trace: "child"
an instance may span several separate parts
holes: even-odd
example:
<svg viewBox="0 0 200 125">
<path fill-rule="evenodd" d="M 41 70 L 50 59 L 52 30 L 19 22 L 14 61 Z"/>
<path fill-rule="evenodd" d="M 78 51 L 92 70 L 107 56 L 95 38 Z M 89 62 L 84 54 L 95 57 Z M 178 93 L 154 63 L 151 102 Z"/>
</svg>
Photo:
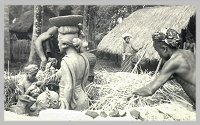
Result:
<svg viewBox="0 0 200 125">
<path fill-rule="evenodd" d="M 34 64 L 31 64 L 29 65 L 24 68 L 24 72 L 26 73 L 19 82 L 18 86 L 17 86 L 22 95 L 26 93 L 28 89 L 32 84 L 32 83 L 36 83 L 38 80 L 36 79 L 36 75 L 38 71 L 38 66 Z"/>
</svg>

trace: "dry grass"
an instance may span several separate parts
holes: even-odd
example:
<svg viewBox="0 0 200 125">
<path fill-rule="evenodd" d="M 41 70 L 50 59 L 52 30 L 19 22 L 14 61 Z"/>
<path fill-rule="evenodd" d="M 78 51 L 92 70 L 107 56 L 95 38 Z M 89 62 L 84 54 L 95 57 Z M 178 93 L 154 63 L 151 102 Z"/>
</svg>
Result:
<svg viewBox="0 0 200 125">
<path fill-rule="evenodd" d="M 140 74 L 135 73 L 131 73 L 119 72 L 115 73 L 104 71 L 97 71 L 96 74 L 94 83 L 89 84 L 87 87 L 89 97 L 92 97 L 90 101 L 91 105 L 89 109 L 94 110 L 118 110 L 129 109 L 135 107 L 154 106 L 159 105 L 163 103 L 169 103 L 179 101 L 186 104 L 187 105 L 191 105 L 188 100 L 188 97 L 180 86 L 180 85 L 173 82 L 169 82 L 167 83 L 161 88 L 152 96 L 148 97 L 133 97 L 128 101 L 127 99 L 128 95 L 129 95 L 137 89 L 138 89 L 151 82 L 154 78 L 151 74 L 151 73 L 144 72 Z"/>
<path fill-rule="evenodd" d="M 21 71 L 18 75 L 15 75 L 15 76 L 8 72 L 4 72 L 4 109 L 7 110 L 9 109 L 11 105 L 15 105 L 17 101 L 17 95 L 19 95 L 19 91 L 16 90 L 18 90 L 17 87 L 18 82 L 21 77 L 22 79 L 21 75 Z"/>
</svg>

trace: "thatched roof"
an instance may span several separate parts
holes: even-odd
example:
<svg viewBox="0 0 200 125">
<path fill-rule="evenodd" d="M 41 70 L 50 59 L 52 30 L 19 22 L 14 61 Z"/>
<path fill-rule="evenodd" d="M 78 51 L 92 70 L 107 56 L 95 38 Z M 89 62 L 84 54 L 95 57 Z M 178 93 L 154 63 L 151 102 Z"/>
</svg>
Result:
<svg viewBox="0 0 200 125">
<path fill-rule="evenodd" d="M 139 57 L 141 56 L 145 49 L 145 45 L 151 42 L 144 57 L 146 59 L 158 59 L 159 57 L 157 53 L 154 48 L 153 48 L 151 35 L 155 32 L 161 30 L 161 28 L 170 27 L 176 30 L 180 33 L 182 29 L 186 28 L 190 19 L 191 16 L 195 15 L 195 7 L 193 6 L 164 6 L 166 7 L 156 6 L 158 7 L 146 8 L 142 9 L 134 12 L 128 17 L 120 24 L 119 24 L 102 39 L 97 48 L 100 51 L 109 52 L 107 53 L 117 54 L 121 55 L 123 51 L 123 47 L 122 45 L 123 43 L 122 34 L 126 32 L 131 34 L 133 38 L 132 42 L 135 46 L 135 48 L 142 47 L 144 48 L 140 50 L 139 50 L 137 54 L 135 54 Z"/>
<path fill-rule="evenodd" d="M 31 11 L 28 11 L 23 14 L 18 18 L 17 18 L 15 23 L 10 25 L 10 31 L 17 32 L 27 32 L 32 28 L 34 19 L 34 14 L 33 10 L 29 10 Z M 54 14 L 48 10 L 46 8 L 44 11 L 43 19 L 44 21 L 42 29 L 43 32 L 47 30 L 48 28 L 52 27 L 52 26 L 49 21 L 49 18 L 51 18 L 55 16 L 55 14 Z"/>
<path fill-rule="evenodd" d="M 28 11 L 23 14 L 18 18 L 17 18 L 15 23 L 10 25 L 10 31 L 17 32 L 26 32 L 30 29 L 33 24 L 33 20 L 34 16 L 33 15 L 33 11 Z"/>
</svg>

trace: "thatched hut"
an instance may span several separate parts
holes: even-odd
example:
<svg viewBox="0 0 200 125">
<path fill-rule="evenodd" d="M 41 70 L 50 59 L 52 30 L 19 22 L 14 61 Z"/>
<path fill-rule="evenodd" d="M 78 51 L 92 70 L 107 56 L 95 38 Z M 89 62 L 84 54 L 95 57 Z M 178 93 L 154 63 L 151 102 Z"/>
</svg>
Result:
<svg viewBox="0 0 200 125">
<path fill-rule="evenodd" d="M 170 27 L 176 30 L 180 33 L 182 33 L 186 29 L 193 30 L 189 32 L 191 32 L 195 35 L 195 25 L 191 25 L 189 24 L 191 21 L 191 17 L 195 17 L 195 7 L 193 6 L 158 6 L 154 7 L 141 9 L 132 13 L 131 15 L 124 19 L 122 23 L 118 25 L 103 38 L 97 47 L 98 51 L 102 51 L 108 53 L 121 55 L 123 51 L 123 45 L 122 47 L 123 41 L 122 34 L 126 32 L 131 34 L 133 38 L 131 42 L 135 45 L 135 49 L 143 47 L 136 54 L 137 59 L 138 57 L 139 59 L 145 50 L 145 46 L 149 43 L 151 43 L 147 46 L 147 50 L 146 53 L 143 58 L 143 60 L 150 60 L 150 61 L 154 60 L 154 61 L 159 59 L 159 57 L 157 53 L 154 48 L 153 48 L 151 35 L 156 31 L 158 31 L 162 29 L 160 28 Z"/>
<path fill-rule="evenodd" d="M 11 45 L 11 61 L 27 61 L 28 57 L 30 53 L 30 42 L 32 38 L 33 26 L 34 18 L 34 14 L 33 10 L 30 10 L 22 14 L 21 15 L 19 18 L 17 18 L 15 23 L 11 24 L 9 28 L 11 35 L 10 41 Z M 42 32 L 44 32 L 48 30 L 48 28 L 52 27 L 52 26 L 49 21 L 49 18 L 55 17 L 55 14 L 45 7 L 44 10 L 43 21 Z"/>
<path fill-rule="evenodd" d="M 34 18 L 34 14 L 33 10 L 29 10 L 31 11 L 28 11 L 24 13 L 18 18 L 16 19 L 15 23 L 11 24 L 10 27 L 10 32 L 15 33 L 20 37 L 22 38 L 22 39 L 27 37 L 28 34 L 32 34 L 33 23 L 34 19 L 32 18 Z M 46 30 L 52 26 L 50 22 L 49 23 L 49 18 L 55 17 L 55 14 L 49 10 L 45 8 L 44 7 L 43 23 L 44 21 L 42 28 L 42 32 L 46 31 Z"/>
</svg>

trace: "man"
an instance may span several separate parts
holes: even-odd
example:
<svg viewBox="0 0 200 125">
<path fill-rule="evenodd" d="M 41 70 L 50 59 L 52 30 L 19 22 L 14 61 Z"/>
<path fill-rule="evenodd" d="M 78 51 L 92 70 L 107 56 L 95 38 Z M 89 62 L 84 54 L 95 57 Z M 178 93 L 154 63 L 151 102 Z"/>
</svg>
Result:
<svg viewBox="0 0 200 125">
<path fill-rule="evenodd" d="M 193 38 L 193 36 L 189 31 L 186 35 L 186 39 L 185 37 L 186 41 L 185 43 L 184 41 L 183 47 L 184 49 L 189 50 L 193 52 L 195 55 L 195 42 Z"/>
<path fill-rule="evenodd" d="M 43 70 L 45 70 L 46 65 L 48 61 L 47 61 L 49 57 L 54 58 L 56 58 L 58 61 L 59 62 L 57 68 L 60 68 L 60 62 L 62 57 L 59 52 L 58 43 L 57 39 L 58 27 L 55 26 L 50 28 L 47 31 L 47 32 L 42 33 L 36 40 L 35 42 L 36 50 L 41 60 L 40 68 Z"/>
<path fill-rule="evenodd" d="M 31 105 L 35 102 L 37 97 L 41 92 L 41 91 L 38 86 L 39 86 L 43 83 L 37 79 L 36 76 L 38 69 L 37 65 L 33 64 L 30 64 L 24 67 L 24 72 L 27 74 L 22 75 L 12 76 L 9 78 L 15 80 L 19 83 L 15 86 L 17 87 L 16 91 L 17 95 L 17 104 L 10 107 L 10 111 L 14 112 L 18 114 L 27 114 Z"/>
<path fill-rule="evenodd" d="M 132 37 L 131 34 L 127 33 L 124 33 L 122 36 L 122 38 L 124 39 L 123 46 L 124 51 L 123 49 L 122 59 L 123 61 L 122 60 L 122 64 L 121 68 L 122 67 L 121 71 L 124 72 L 131 72 L 133 68 L 134 63 L 136 63 L 136 58 L 134 56 L 139 50 L 141 48 L 136 49 L 133 49 L 136 48 L 136 46 L 133 47 L 132 43 L 130 41 Z"/>
<path fill-rule="evenodd" d="M 186 93 L 195 104 L 196 100 L 196 85 L 195 58 L 194 54 L 191 51 L 187 50 L 178 49 L 181 39 L 177 31 L 174 30 L 169 28 L 170 29 L 164 29 L 160 32 L 157 32 L 152 35 L 153 42 L 153 46 L 160 56 L 160 57 L 166 61 L 161 71 L 159 76 L 155 78 L 152 82 L 145 86 L 132 93 L 136 95 L 146 96 L 150 96 L 154 94 L 157 90 L 169 80 L 171 76 L 175 76 L 174 77 L 177 81 L 183 88 Z"/>
<path fill-rule="evenodd" d="M 26 74 L 23 76 L 22 77 L 22 78 L 18 80 L 19 84 L 17 86 L 18 90 L 20 93 L 20 95 L 26 94 L 27 95 L 33 96 L 33 94 L 37 92 L 38 94 L 39 92 L 39 90 L 37 89 L 33 91 L 32 92 L 32 87 L 30 89 L 30 86 L 35 86 L 33 87 L 36 88 L 38 87 L 35 85 L 40 84 L 41 84 L 41 81 L 38 81 L 37 77 L 36 79 L 36 75 L 38 71 L 38 66 L 34 64 L 30 64 L 24 68 L 24 70 Z M 34 97 L 36 96 L 35 94 Z"/>
</svg>

